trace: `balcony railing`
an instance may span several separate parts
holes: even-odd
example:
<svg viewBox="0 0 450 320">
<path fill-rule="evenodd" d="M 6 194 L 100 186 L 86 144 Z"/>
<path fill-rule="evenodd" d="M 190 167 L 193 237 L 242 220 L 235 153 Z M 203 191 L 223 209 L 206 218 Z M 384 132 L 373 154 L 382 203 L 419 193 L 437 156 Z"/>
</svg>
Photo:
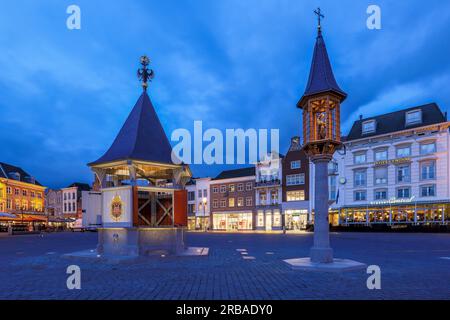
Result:
<svg viewBox="0 0 450 320">
<path fill-rule="evenodd" d="M 257 207 L 275 207 L 280 205 L 280 202 L 278 201 L 260 201 L 258 205 L 257 203 Z"/>
<path fill-rule="evenodd" d="M 281 180 L 279 179 L 273 179 L 267 180 L 261 179 L 258 181 L 256 181 L 256 187 L 276 186 L 281 185 Z"/>
</svg>

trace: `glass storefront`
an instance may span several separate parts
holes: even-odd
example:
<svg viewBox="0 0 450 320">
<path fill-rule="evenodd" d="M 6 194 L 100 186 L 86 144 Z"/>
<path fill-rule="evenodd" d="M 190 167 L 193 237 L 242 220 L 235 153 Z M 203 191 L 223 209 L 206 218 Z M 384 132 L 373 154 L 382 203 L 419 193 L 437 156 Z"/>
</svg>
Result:
<svg viewBox="0 0 450 320">
<path fill-rule="evenodd" d="M 285 224 L 286 230 L 305 230 L 308 223 L 308 210 L 286 210 L 284 211 L 285 219 Z"/>
<path fill-rule="evenodd" d="M 195 230 L 196 226 L 196 222 L 195 217 L 188 217 L 188 230 Z"/>
<path fill-rule="evenodd" d="M 276 209 L 278 210 L 274 210 L 273 215 L 273 227 L 278 228 L 282 226 L 282 221 L 281 214 L 280 210 Z"/>
<path fill-rule="evenodd" d="M 210 217 L 208 216 L 204 216 L 199 217 L 196 217 L 196 229 L 201 230 L 208 230 L 210 227 Z"/>
<path fill-rule="evenodd" d="M 390 221 L 390 210 L 383 209 L 379 209 L 375 208 L 376 209 L 370 208 L 372 209 L 368 209 L 368 218 L 369 216 L 368 222 L 371 223 L 389 223 Z"/>
<path fill-rule="evenodd" d="M 264 211 L 262 210 L 258 210 L 257 217 L 257 227 L 260 228 L 264 227 Z"/>
<path fill-rule="evenodd" d="M 449 204 L 411 204 L 413 205 L 377 207 L 357 208 L 342 208 L 339 217 L 339 222 L 341 225 L 350 224 L 423 224 L 440 223 L 442 224 L 450 222 Z"/>
<path fill-rule="evenodd" d="M 253 212 L 235 213 L 231 212 L 229 213 L 213 213 L 213 229 L 216 230 L 238 231 L 241 230 L 253 230 Z"/>
<path fill-rule="evenodd" d="M 258 230 L 264 230 L 268 231 L 275 230 L 280 230 L 282 227 L 282 218 L 280 209 L 268 209 L 264 210 L 258 210 L 256 216 L 256 226 Z"/>
<path fill-rule="evenodd" d="M 449 222 L 448 207 L 449 206 L 444 206 L 442 207 L 418 207 L 417 210 L 417 222 L 420 223 L 439 223 L 443 221 L 445 221 Z"/>
</svg>

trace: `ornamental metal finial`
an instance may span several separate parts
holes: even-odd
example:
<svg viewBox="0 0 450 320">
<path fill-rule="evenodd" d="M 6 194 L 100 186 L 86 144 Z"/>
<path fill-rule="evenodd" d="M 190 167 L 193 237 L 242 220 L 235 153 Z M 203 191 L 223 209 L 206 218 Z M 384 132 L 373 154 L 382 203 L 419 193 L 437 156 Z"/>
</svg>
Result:
<svg viewBox="0 0 450 320">
<path fill-rule="evenodd" d="M 148 82 L 152 80 L 154 77 L 154 73 L 152 69 L 148 69 L 147 67 L 150 63 L 150 59 L 145 55 L 144 55 L 140 57 L 140 62 L 142 66 L 142 68 L 138 69 L 137 74 L 139 80 L 142 80 L 142 86 L 144 91 L 146 91 L 148 86 Z"/>
<path fill-rule="evenodd" d="M 321 10 L 319 6 L 314 12 L 317 15 L 318 19 L 318 31 L 320 34 L 321 30 L 321 18 L 325 18 L 325 17 L 321 12 Z"/>
</svg>

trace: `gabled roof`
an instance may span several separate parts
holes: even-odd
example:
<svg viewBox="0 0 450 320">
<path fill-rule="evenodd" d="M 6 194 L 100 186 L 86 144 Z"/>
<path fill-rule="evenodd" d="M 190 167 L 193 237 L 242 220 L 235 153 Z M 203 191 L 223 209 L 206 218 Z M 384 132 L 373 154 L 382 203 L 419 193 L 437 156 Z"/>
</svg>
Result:
<svg viewBox="0 0 450 320">
<path fill-rule="evenodd" d="M 251 176 L 255 176 L 255 168 L 253 165 L 252 167 L 248 167 L 239 169 L 227 170 L 223 171 L 217 176 L 212 180 L 215 180 L 227 179 Z"/>
<path fill-rule="evenodd" d="M 12 165 L 6 163 L 0 162 L 0 177 L 4 178 L 11 179 L 10 174 L 13 173 L 17 173 L 21 176 L 19 181 L 27 183 L 31 183 L 39 186 L 43 186 L 36 180 L 34 180 L 34 184 L 26 179 L 27 177 L 30 178 L 34 178 L 24 170 L 22 168 Z"/>
<path fill-rule="evenodd" d="M 316 40 L 308 82 L 302 99 L 299 101 L 298 106 L 301 107 L 304 99 L 313 95 L 321 93 L 330 92 L 334 93 L 342 97 L 342 101 L 346 98 L 347 94 L 340 88 L 335 79 L 332 68 L 327 51 L 324 39 L 320 30 L 320 28 Z"/>
<path fill-rule="evenodd" d="M 147 93 L 144 91 L 139 98 L 109 150 L 99 159 L 89 164 L 89 166 L 121 160 L 137 160 L 162 163 L 167 164 L 173 164 L 171 157 L 172 148 Z"/>
<path fill-rule="evenodd" d="M 442 123 L 447 121 L 446 117 L 442 112 L 436 103 L 431 103 L 425 105 L 404 109 L 394 112 L 355 121 L 345 141 L 349 141 L 378 135 L 391 133 L 404 130 L 436 124 Z M 406 114 L 408 111 L 419 110 L 419 108 L 422 112 L 422 121 L 423 122 L 411 125 L 406 125 Z M 376 128 L 374 133 L 362 134 L 362 123 L 375 119 Z"/>
<path fill-rule="evenodd" d="M 191 178 L 186 184 L 186 186 L 191 185 L 196 185 L 196 181 L 195 178 Z"/>
<path fill-rule="evenodd" d="M 280 152 L 273 151 L 266 154 L 259 158 L 258 163 L 264 162 L 269 160 L 278 159 L 282 159 L 286 156 L 285 155 L 278 153 Z"/>
</svg>

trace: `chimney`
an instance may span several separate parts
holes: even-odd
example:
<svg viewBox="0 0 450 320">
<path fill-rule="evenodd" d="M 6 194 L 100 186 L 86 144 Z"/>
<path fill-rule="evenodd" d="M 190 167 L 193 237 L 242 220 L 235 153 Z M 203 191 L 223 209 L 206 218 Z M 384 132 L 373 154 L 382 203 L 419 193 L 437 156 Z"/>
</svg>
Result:
<svg viewBox="0 0 450 320">
<path fill-rule="evenodd" d="M 359 120 L 363 120 L 363 115 L 361 115 L 363 114 L 359 115 Z"/>
</svg>

